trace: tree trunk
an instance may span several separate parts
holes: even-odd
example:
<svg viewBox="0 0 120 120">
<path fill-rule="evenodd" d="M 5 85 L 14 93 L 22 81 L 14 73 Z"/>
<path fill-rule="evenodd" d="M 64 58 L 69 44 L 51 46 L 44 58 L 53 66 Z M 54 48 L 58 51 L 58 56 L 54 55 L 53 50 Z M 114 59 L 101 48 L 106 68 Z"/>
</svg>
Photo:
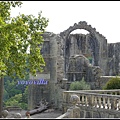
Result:
<svg viewBox="0 0 120 120">
<path fill-rule="evenodd" d="M 0 118 L 2 118 L 2 114 L 3 106 L 3 98 L 4 86 L 4 78 L 2 76 L 0 79 Z"/>
<path fill-rule="evenodd" d="M 28 113 L 29 115 L 30 113 L 30 117 L 32 115 L 41 113 L 50 108 L 51 106 L 49 103 L 48 105 L 44 105 L 39 107 L 39 108 L 31 110 L 26 112 L 26 117 Z"/>
</svg>

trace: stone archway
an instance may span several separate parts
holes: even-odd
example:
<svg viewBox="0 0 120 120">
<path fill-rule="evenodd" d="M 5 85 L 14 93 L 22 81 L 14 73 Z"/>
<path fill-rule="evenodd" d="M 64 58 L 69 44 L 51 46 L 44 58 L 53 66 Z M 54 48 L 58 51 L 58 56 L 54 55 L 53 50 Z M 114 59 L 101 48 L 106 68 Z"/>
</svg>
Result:
<svg viewBox="0 0 120 120">
<path fill-rule="evenodd" d="M 63 39 L 64 43 L 64 61 L 65 59 L 64 64 L 65 76 L 66 78 L 66 74 L 68 63 L 68 61 L 66 61 L 70 58 L 66 57 L 66 49 L 67 51 L 66 47 L 69 40 L 68 38 L 69 38 L 70 33 L 74 31 L 75 30 L 79 29 L 83 29 L 89 32 L 90 33 L 90 37 L 89 42 L 92 49 L 93 54 L 92 52 L 94 59 L 94 66 L 98 66 L 99 54 L 99 43 L 96 37 L 96 33 L 95 35 L 96 29 L 91 27 L 91 25 L 87 25 L 87 22 L 83 21 L 81 21 L 77 24 L 76 22 L 74 25 L 75 26 L 71 26 L 66 30 L 60 33 L 60 35 Z"/>
</svg>

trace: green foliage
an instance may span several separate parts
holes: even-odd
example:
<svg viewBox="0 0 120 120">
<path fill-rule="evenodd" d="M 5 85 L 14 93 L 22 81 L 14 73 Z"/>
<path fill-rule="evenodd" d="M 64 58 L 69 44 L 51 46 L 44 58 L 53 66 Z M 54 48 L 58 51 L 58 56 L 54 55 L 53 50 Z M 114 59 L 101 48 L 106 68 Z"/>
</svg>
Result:
<svg viewBox="0 0 120 120">
<path fill-rule="evenodd" d="M 90 85 L 88 85 L 85 81 L 83 77 L 81 81 L 76 81 L 71 83 L 70 86 L 70 90 L 90 90 Z"/>
<path fill-rule="evenodd" d="M 11 7 L 17 7 L 15 6 L 21 7 L 22 3 L 23 2 L 18 1 L 12 2 L 14 1 L 6 1 L 8 2 L 4 1 L 0 1 L 0 14 L 1 18 L 5 21 L 10 20 L 10 13 Z"/>
<path fill-rule="evenodd" d="M 10 76 L 15 79 L 13 80 L 21 79 L 25 79 L 26 75 L 29 73 L 35 77 L 37 72 L 42 72 L 43 70 L 43 66 L 45 66 L 45 62 L 42 55 L 41 54 L 41 50 L 40 45 L 41 47 L 44 41 L 42 35 L 45 31 L 45 29 L 48 25 L 48 19 L 47 19 L 40 14 L 43 12 L 39 12 L 37 17 L 30 15 L 19 14 L 18 16 L 12 18 L 10 14 L 11 12 L 11 8 L 14 7 L 21 7 L 22 3 L 23 2 L 17 1 L 0 1 L 0 79 L 1 77 L 0 84 L 2 85 L 3 78 L 6 76 Z M 20 94 L 19 94 L 21 91 L 13 89 L 14 83 L 13 81 L 6 83 L 10 85 L 10 86 L 7 90 L 7 88 L 4 90 L 6 95 L 5 97 L 9 97 L 10 98 L 7 102 L 6 100 L 6 105 L 16 106 L 19 105 L 24 106 L 23 103 L 25 102 L 21 103 L 16 99 L 21 98 Z M 3 94 L 3 89 L 4 88 L 0 87 L 0 118 L 2 117 L 1 114 L 2 110 Z M 11 95 L 7 93 L 10 91 L 13 94 L 10 96 L 6 96 Z M 15 95 L 13 98 L 12 96 L 14 95 Z M 16 97 L 16 96 L 17 93 L 17 98 Z M 23 92 L 22 95 L 23 97 Z"/>
<path fill-rule="evenodd" d="M 23 110 L 27 110 L 28 108 L 28 104 L 21 102 L 23 103 L 19 103 L 19 108 L 20 106 Z"/>
<path fill-rule="evenodd" d="M 5 100 L 9 99 L 9 94 L 4 88 L 4 92 L 3 101 L 7 101 Z"/>
<path fill-rule="evenodd" d="M 17 1 L 13 2 L 5 1 L 1 1 L 0 4 L 0 77 L 4 77 L 6 75 L 11 76 L 15 78 L 16 77 L 21 78 L 25 78 L 25 77 L 27 73 L 27 69 L 32 75 L 36 76 L 36 72 L 41 72 L 43 69 L 43 67 L 45 64 L 44 60 L 40 52 L 40 45 L 42 45 L 44 41 L 42 35 L 45 31 L 45 29 L 48 25 L 48 21 L 46 18 L 42 17 L 41 12 L 38 13 L 38 17 L 36 19 L 36 17 L 32 15 L 28 15 L 20 14 L 16 17 L 10 17 L 11 7 L 17 7 L 15 6 L 21 7 L 22 3 L 23 2 Z"/>
<path fill-rule="evenodd" d="M 27 110 L 28 106 L 28 90 L 27 92 L 28 88 L 29 87 L 26 87 L 25 92 L 22 94 L 17 94 L 9 99 L 5 102 L 4 103 L 6 107 L 11 106 L 16 106 L 20 107 L 25 110 Z"/>
<path fill-rule="evenodd" d="M 102 89 L 106 90 L 113 89 L 120 89 L 120 78 L 116 76 L 115 78 L 111 78 L 105 85 L 105 87 L 104 85 Z"/>
<path fill-rule="evenodd" d="M 4 88 L 7 93 L 9 96 L 9 98 L 16 95 L 17 94 L 22 93 L 21 89 L 17 89 L 16 82 L 15 83 L 13 79 L 10 83 L 10 80 L 7 80 L 5 83 Z"/>
<path fill-rule="evenodd" d="M 5 105 L 8 106 L 19 106 L 19 102 L 21 102 L 22 96 L 22 94 L 18 94 L 13 97 L 11 97 L 11 98 L 6 101 L 8 102 L 5 102 Z"/>
<path fill-rule="evenodd" d="M 5 101 L 10 98 L 16 95 L 17 94 L 24 94 L 26 86 L 21 84 L 19 84 L 19 86 L 17 81 L 20 80 L 18 81 L 22 80 L 20 79 L 13 80 L 11 77 L 6 76 L 5 78 L 4 76 L 4 96 L 3 100 Z M 25 78 L 26 78 L 25 80 L 26 82 L 29 78 L 28 74 Z"/>
<path fill-rule="evenodd" d="M 28 103 L 28 86 L 26 86 L 25 90 L 22 97 L 22 102 L 27 103 Z"/>
<path fill-rule="evenodd" d="M 9 77 L 8 76 L 4 78 L 4 99 L 3 97 L 4 105 L 7 106 L 18 106 L 25 110 L 27 109 L 28 101 L 28 86 L 20 85 L 22 84 L 18 85 L 16 81 L 15 83 L 14 80 L 13 80 Z M 27 77 L 26 75 L 26 80 L 29 79 L 28 75 Z"/>
</svg>

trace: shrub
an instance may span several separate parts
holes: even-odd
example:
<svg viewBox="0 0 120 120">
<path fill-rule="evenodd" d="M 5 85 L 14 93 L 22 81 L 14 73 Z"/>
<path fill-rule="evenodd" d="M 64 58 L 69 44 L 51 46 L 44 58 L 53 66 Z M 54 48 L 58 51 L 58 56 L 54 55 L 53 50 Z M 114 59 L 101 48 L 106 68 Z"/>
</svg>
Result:
<svg viewBox="0 0 120 120">
<path fill-rule="evenodd" d="M 27 110 L 27 106 L 28 108 L 27 103 L 23 102 L 22 99 L 22 94 L 16 94 L 16 95 L 12 97 L 5 102 L 5 105 L 6 107 L 11 106 L 16 106 L 20 107 L 25 110 Z"/>
<path fill-rule="evenodd" d="M 23 110 L 27 110 L 28 108 L 28 104 L 24 103 L 20 103 L 20 105 L 19 105 Z"/>
<path fill-rule="evenodd" d="M 120 78 L 116 76 L 115 78 L 111 78 L 105 85 L 105 87 L 104 85 L 102 89 L 106 90 L 111 89 L 120 89 Z"/>
<path fill-rule="evenodd" d="M 7 100 L 9 101 L 5 102 L 5 105 L 6 107 L 11 106 L 15 106 L 19 107 L 19 104 L 17 100 L 13 99 L 14 100 Z"/>
<path fill-rule="evenodd" d="M 76 81 L 71 83 L 70 86 L 70 90 L 90 90 L 90 85 L 88 85 L 85 81 L 83 77 L 81 81 Z"/>
</svg>

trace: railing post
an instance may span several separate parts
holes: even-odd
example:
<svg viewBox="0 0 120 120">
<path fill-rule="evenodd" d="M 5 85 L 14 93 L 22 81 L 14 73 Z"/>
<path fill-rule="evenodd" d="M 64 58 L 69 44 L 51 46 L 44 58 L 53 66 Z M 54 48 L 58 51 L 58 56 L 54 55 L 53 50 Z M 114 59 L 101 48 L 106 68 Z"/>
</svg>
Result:
<svg viewBox="0 0 120 120">
<path fill-rule="evenodd" d="M 82 95 L 82 104 L 84 104 L 84 95 Z"/>
<path fill-rule="evenodd" d="M 99 108 L 101 108 L 101 97 L 102 96 L 98 97 L 99 103 Z"/>
<path fill-rule="evenodd" d="M 86 94 L 85 99 L 85 104 L 87 107 L 88 103 L 88 96 Z"/>
<path fill-rule="evenodd" d="M 74 109 L 71 111 L 72 116 L 70 117 L 75 118 L 80 118 L 80 108 L 76 106 L 80 101 L 80 98 L 75 94 L 76 95 L 71 95 L 70 100 L 70 102 L 74 105 L 70 108 Z"/>
<path fill-rule="evenodd" d="M 67 92 L 63 92 L 63 112 L 64 114 L 67 110 L 68 98 L 68 93 Z"/>
<path fill-rule="evenodd" d="M 108 96 L 107 101 L 107 108 L 110 109 L 110 98 Z"/>
<path fill-rule="evenodd" d="M 106 105 L 106 101 L 104 96 L 103 98 L 103 107 L 104 109 Z"/>
<path fill-rule="evenodd" d="M 95 104 L 95 107 L 97 107 L 97 97 L 95 95 L 95 102 L 94 100 Z"/>
</svg>

